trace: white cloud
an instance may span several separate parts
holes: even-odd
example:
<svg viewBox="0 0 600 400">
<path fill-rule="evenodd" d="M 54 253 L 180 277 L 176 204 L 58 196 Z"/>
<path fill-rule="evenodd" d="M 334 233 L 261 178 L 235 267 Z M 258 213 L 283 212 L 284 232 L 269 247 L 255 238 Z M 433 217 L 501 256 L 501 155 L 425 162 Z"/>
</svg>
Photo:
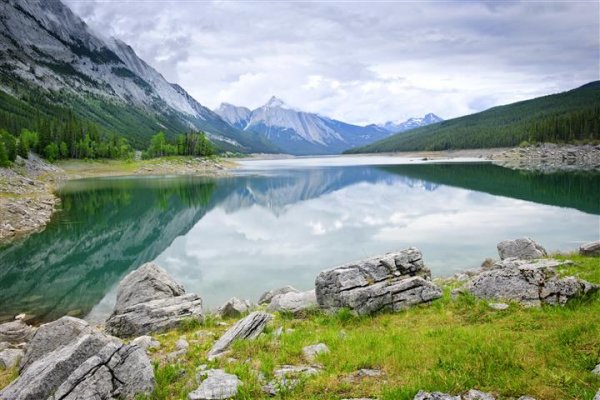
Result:
<svg viewBox="0 0 600 400">
<path fill-rule="evenodd" d="M 203 104 L 213 108 L 223 101 L 253 108 L 262 105 L 273 93 L 294 107 L 359 124 L 404 119 L 430 112 L 448 118 L 523 99 L 569 89 L 599 78 L 599 6 L 595 1 L 563 2 L 382 2 L 369 3 L 343 2 L 305 3 L 238 2 L 96 1 L 66 0 L 68 4 L 96 30 L 106 35 L 113 35 L 132 45 L 138 54 L 172 81 L 179 83 Z"/>
</svg>

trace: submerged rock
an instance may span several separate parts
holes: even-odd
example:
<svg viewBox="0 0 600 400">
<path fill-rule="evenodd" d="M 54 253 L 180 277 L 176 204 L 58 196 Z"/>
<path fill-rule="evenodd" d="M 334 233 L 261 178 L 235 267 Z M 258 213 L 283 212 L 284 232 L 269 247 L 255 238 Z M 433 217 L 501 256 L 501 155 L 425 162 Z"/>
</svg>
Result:
<svg viewBox="0 0 600 400">
<path fill-rule="evenodd" d="M 509 300 L 516 301 L 526 306 L 538 306 L 542 304 L 563 305 L 570 299 L 582 296 L 598 289 L 598 286 L 574 277 L 558 278 L 554 269 L 546 266 L 533 263 L 531 264 L 519 264 L 513 267 L 484 271 L 472 279 L 465 288 L 477 297 L 490 300 Z"/>
<path fill-rule="evenodd" d="M 299 291 L 293 287 L 288 285 L 285 286 L 277 289 L 274 289 L 263 293 L 260 297 L 258 301 L 258 304 L 266 304 L 270 303 L 273 298 L 278 295 L 284 294 L 292 292 L 298 293 Z"/>
<path fill-rule="evenodd" d="M 530 238 L 521 238 L 519 239 L 503 241 L 497 244 L 498 253 L 501 259 L 509 258 L 530 259 L 540 258 L 547 256 L 547 251 L 540 245 Z"/>
<path fill-rule="evenodd" d="M 206 376 L 206 379 L 200 383 L 199 387 L 194 391 L 188 394 L 188 400 L 201 400 L 228 399 L 233 397 L 238 393 L 238 388 L 242 383 L 236 375 L 229 374 L 220 369 L 202 371 L 199 375 L 202 376 Z"/>
<path fill-rule="evenodd" d="M 385 309 L 390 309 L 397 311 L 417 304 L 429 302 L 442 296 L 442 290 L 429 280 L 431 273 L 424 265 L 420 251 L 415 248 L 409 248 L 401 251 L 351 263 L 329 270 L 321 272 L 316 279 L 315 283 L 317 300 L 320 307 L 326 310 L 335 310 L 346 307 L 360 314 L 370 314 Z"/>
<path fill-rule="evenodd" d="M 254 339 L 262 332 L 267 324 L 273 317 L 272 315 L 264 312 L 254 312 L 240 320 L 222 335 L 212 347 L 208 353 L 208 358 L 213 359 L 219 356 L 226 351 L 234 340 L 239 339 Z"/>
<path fill-rule="evenodd" d="M 129 337 L 164 331 L 176 327 L 184 320 L 191 318 L 203 320 L 202 300 L 197 294 L 186 294 L 182 286 L 177 283 L 163 270 L 155 264 L 148 263 L 129 274 L 120 282 L 117 294 L 117 303 L 113 312 L 106 322 L 106 331 L 118 337 Z"/>
<path fill-rule="evenodd" d="M 223 304 L 218 310 L 218 314 L 223 318 L 230 317 L 239 317 L 243 314 L 249 311 L 250 307 L 250 304 L 248 300 L 241 300 L 236 297 L 233 297 Z"/>
<path fill-rule="evenodd" d="M 315 290 L 304 291 L 306 292 L 290 292 L 274 296 L 271 301 L 267 309 L 269 312 L 290 312 L 294 314 L 299 314 L 311 308 L 318 306 Z"/>
</svg>

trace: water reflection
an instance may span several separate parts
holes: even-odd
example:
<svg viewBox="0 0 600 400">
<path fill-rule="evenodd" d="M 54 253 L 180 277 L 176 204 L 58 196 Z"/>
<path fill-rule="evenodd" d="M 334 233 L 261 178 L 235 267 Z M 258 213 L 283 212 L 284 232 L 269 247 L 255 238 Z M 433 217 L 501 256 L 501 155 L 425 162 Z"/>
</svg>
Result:
<svg viewBox="0 0 600 400">
<path fill-rule="evenodd" d="M 311 286 L 318 271 L 346 261 L 412 245 L 422 248 L 427 264 L 439 275 L 478 265 L 485 257 L 494 256 L 495 244 L 502 239 L 524 235 L 535 237 L 550 249 L 572 249 L 578 242 L 597 239 L 600 208 L 598 201 L 600 177 L 596 174 L 564 174 L 542 175 L 514 171 L 486 164 L 426 165 L 330 167 L 301 169 L 246 171 L 237 176 L 212 181 L 190 177 L 97 179 L 70 182 L 62 190 L 63 209 L 45 231 L 0 250 L 0 318 L 8 318 L 20 312 L 34 313 L 41 320 L 49 320 L 64 314 L 87 315 L 93 308 L 95 316 L 103 317 L 110 309 L 115 286 L 124 274 L 144 262 L 155 259 L 189 289 L 202 295 L 210 308 L 233 295 L 255 299 L 263 290 L 285 284 L 306 288 Z"/>
</svg>

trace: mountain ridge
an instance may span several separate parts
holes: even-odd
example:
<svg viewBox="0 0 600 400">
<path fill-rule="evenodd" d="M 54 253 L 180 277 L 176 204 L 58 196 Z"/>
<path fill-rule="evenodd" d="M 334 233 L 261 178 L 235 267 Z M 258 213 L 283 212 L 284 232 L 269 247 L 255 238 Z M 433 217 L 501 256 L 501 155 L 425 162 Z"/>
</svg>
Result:
<svg viewBox="0 0 600 400">
<path fill-rule="evenodd" d="M 61 107 L 99 125 L 108 131 L 128 137 L 135 145 L 144 146 L 155 131 L 162 130 L 170 137 L 191 130 L 204 130 L 214 142 L 226 150 L 271 152 L 277 149 L 265 140 L 233 128 L 212 111 L 199 103 L 179 85 L 168 82 L 160 73 L 140 58 L 129 45 L 117 39 L 105 39 L 98 36 L 75 14 L 59 0 L 4 0 L 0 5 L 0 92 L 13 98 L 0 103 L 0 112 L 18 114 L 13 103 L 20 105 L 20 113 L 29 106 L 55 117 L 51 106 Z M 16 125 L 22 125 L 35 115 L 24 115 Z"/>
</svg>

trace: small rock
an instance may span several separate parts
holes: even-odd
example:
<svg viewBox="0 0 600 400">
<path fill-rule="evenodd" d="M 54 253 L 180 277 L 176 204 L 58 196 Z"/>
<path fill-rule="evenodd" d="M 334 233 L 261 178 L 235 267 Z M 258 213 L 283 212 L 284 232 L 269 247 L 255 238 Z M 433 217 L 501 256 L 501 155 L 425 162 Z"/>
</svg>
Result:
<svg viewBox="0 0 600 400">
<path fill-rule="evenodd" d="M 160 342 L 154 339 L 150 336 L 145 335 L 135 338 L 131 343 L 131 344 L 136 345 L 140 347 L 145 350 L 152 349 L 157 349 L 161 347 Z"/>
<path fill-rule="evenodd" d="M 239 339 L 253 339 L 262 333 L 266 325 L 273 317 L 271 314 L 260 312 L 254 312 L 240 320 L 225 333 L 212 347 L 207 356 L 208 356 L 209 360 L 214 359 L 226 351 L 234 340 Z"/>
<path fill-rule="evenodd" d="M 313 345 L 307 346 L 303 348 L 303 354 L 306 360 L 310 362 L 314 362 L 316 358 L 319 354 L 323 354 L 331 352 L 330 351 L 326 344 L 321 343 Z"/>
<path fill-rule="evenodd" d="M 518 400 L 535 400 L 537 399 L 529 396 L 522 396 L 517 399 Z"/>
<path fill-rule="evenodd" d="M 413 400 L 461 400 L 461 396 L 453 396 L 445 393 L 437 392 L 429 392 L 419 391 L 415 396 Z"/>
<path fill-rule="evenodd" d="M 505 303 L 489 303 L 488 306 L 493 309 L 498 310 L 505 310 L 509 308 L 509 305 Z"/>
<path fill-rule="evenodd" d="M 280 337 L 283 333 L 283 327 L 278 327 L 277 329 L 273 331 L 273 336 L 276 337 Z"/>
<path fill-rule="evenodd" d="M 503 241 L 497 244 L 498 253 L 501 259 L 509 258 L 513 257 L 521 259 L 530 259 L 541 258 L 547 256 L 547 251 L 540 245 L 530 238 L 521 238 L 519 239 Z"/>
<path fill-rule="evenodd" d="M 589 256 L 595 256 L 600 255 L 600 241 L 593 241 L 595 242 L 591 242 L 581 245 L 579 249 L 579 253 L 582 255 Z"/>
<path fill-rule="evenodd" d="M 235 396 L 238 392 L 238 388 L 242 383 L 236 375 L 229 374 L 220 369 L 205 370 L 201 374 L 206 377 L 195 391 L 188 394 L 188 400 L 206 400 L 227 399 Z"/>
<path fill-rule="evenodd" d="M 472 389 L 462 396 L 462 400 L 495 400 L 495 397 L 488 393 L 482 392 L 478 390 Z"/>
<path fill-rule="evenodd" d="M 11 348 L 0 351 L 0 368 L 8 369 L 18 365 L 19 361 L 22 357 L 24 353 L 22 349 L 12 349 Z"/>
<path fill-rule="evenodd" d="M 299 379 L 289 378 L 282 378 L 278 380 L 273 380 L 268 383 L 262 387 L 262 391 L 267 394 L 271 396 L 276 396 L 280 391 L 287 392 L 292 390 L 299 384 L 300 380 Z"/>
<path fill-rule="evenodd" d="M 189 347 L 189 344 L 185 338 L 181 337 L 176 343 L 176 350 L 183 351 L 187 351 Z"/>
<path fill-rule="evenodd" d="M 600 375 L 600 364 L 599 364 L 591 371 L 593 374 Z"/>
<path fill-rule="evenodd" d="M 298 290 L 291 286 L 288 285 L 281 288 L 272 290 L 265 292 L 261 295 L 259 299 L 258 304 L 267 304 L 271 302 L 272 298 L 278 295 L 293 292 L 299 292 Z"/>
<path fill-rule="evenodd" d="M 233 297 L 223 304 L 218 310 L 218 314 L 223 318 L 230 317 L 234 317 L 236 318 L 249 311 L 251 306 L 248 300 L 241 300 L 236 297 Z"/>
<path fill-rule="evenodd" d="M 167 354 L 165 357 L 166 360 L 171 363 L 178 362 L 180 358 L 184 357 L 187 352 L 186 350 L 177 350 Z"/>
<path fill-rule="evenodd" d="M 594 397 L 593 400 L 600 400 L 600 388 Z"/>
</svg>

